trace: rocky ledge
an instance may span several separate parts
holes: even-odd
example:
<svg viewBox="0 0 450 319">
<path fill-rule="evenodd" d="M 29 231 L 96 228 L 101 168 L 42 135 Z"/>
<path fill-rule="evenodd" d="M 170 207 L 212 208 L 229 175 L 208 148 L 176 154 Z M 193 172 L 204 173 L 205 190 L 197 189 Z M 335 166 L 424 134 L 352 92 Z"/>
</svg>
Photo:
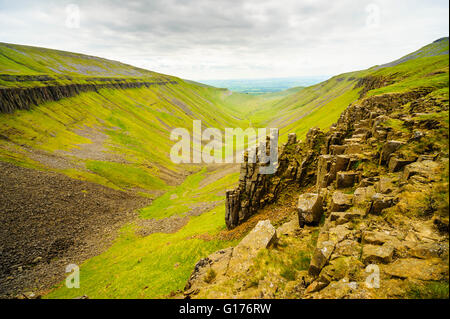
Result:
<svg viewBox="0 0 450 319">
<path fill-rule="evenodd" d="M 278 171 L 273 175 L 259 175 L 258 163 L 243 163 L 238 187 L 226 193 L 226 226 L 231 229 L 243 223 L 264 208 L 275 207 L 280 194 L 291 184 L 299 188 L 296 215 L 276 229 L 268 221 L 260 222 L 238 246 L 217 252 L 197 264 L 184 292 L 185 296 L 191 298 L 401 298 L 448 297 L 449 256 L 448 197 L 448 119 L 439 112 L 448 111 L 448 100 L 441 103 L 429 95 L 429 88 L 416 91 L 370 97 L 348 107 L 337 122 L 325 133 L 316 128 L 310 129 L 305 142 L 298 141 L 295 134 L 290 134 L 287 143 L 281 147 Z"/>
</svg>

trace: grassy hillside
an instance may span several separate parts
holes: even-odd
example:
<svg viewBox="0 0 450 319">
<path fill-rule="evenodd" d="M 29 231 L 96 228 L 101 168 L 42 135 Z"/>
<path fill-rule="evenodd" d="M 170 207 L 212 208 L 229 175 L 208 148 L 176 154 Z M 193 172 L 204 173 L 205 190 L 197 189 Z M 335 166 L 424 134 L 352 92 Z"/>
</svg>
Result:
<svg viewBox="0 0 450 319">
<path fill-rule="evenodd" d="M 21 45 L 9 44 L 0 42 L 0 74 L 32 75 L 95 76 L 110 77 L 141 77 L 164 76 L 155 72 L 142 69 L 125 64 L 119 62 L 86 55 L 63 51 Z"/>
<path fill-rule="evenodd" d="M 448 60 L 449 38 L 442 38 L 396 61 L 380 66 L 375 66 L 370 69 L 342 74 L 321 83 L 298 91 L 272 103 L 261 102 L 259 107 L 249 107 L 247 116 L 254 125 L 276 127 L 280 128 L 281 140 L 285 141 L 289 132 L 296 132 L 303 139 L 310 127 L 316 126 L 326 130 L 332 124 L 336 121 L 340 114 L 348 105 L 362 99 L 361 93 L 366 93 L 363 97 L 396 92 L 403 92 L 424 87 L 437 89 L 436 94 L 448 99 Z M 368 87 L 367 93 L 363 91 L 366 82 L 370 82 L 371 79 L 380 87 Z"/>
<path fill-rule="evenodd" d="M 47 298 L 70 298 L 85 294 L 92 298 L 117 297 L 156 298 L 167 296 L 170 292 L 182 289 L 195 263 L 212 252 L 234 244 L 236 239 L 229 241 L 218 235 L 224 230 L 224 191 L 234 186 L 238 179 L 237 169 L 230 167 L 207 168 L 199 165 L 175 165 L 170 161 L 169 152 L 173 142 L 169 139 L 171 128 L 184 127 L 192 131 L 192 120 L 201 120 L 205 126 L 222 129 L 228 127 L 279 127 L 283 143 L 289 132 L 296 132 L 302 139 L 311 127 L 317 126 L 325 130 L 338 119 L 342 111 L 351 103 L 361 103 L 364 99 L 375 95 L 406 91 L 427 87 L 434 90 L 430 97 L 448 100 L 448 38 L 429 45 L 397 63 L 339 75 L 319 84 L 305 88 L 294 88 L 281 92 L 258 95 L 242 94 L 140 69 L 117 62 L 66 52 L 0 43 L 0 90 L 19 89 L 78 83 L 97 86 L 95 90 L 39 104 L 28 110 L 18 110 L 11 114 L 0 114 L 0 160 L 35 169 L 55 171 L 71 177 L 154 198 L 152 205 L 139 210 L 139 220 L 125 226 L 114 244 L 107 251 L 81 264 L 82 286 L 81 290 L 70 290 L 59 284 Z M 123 89 L 98 86 L 104 83 L 114 83 L 117 79 L 127 82 L 151 82 L 155 85 Z M 142 235 L 148 221 L 176 224 L 179 228 L 158 231 Z"/>
</svg>

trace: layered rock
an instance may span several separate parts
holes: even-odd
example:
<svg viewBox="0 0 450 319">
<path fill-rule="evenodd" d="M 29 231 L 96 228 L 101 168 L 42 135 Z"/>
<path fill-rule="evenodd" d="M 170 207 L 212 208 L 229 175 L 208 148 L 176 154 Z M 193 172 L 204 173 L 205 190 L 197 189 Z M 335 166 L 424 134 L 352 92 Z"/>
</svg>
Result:
<svg viewBox="0 0 450 319">
<path fill-rule="evenodd" d="M 145 81 L 128 81 L 109 79 L 107 83 L 85 84 L 52 85 L 32 87 L 30 88 L 0 88 L 0 113 L 11 113 L 17 110 L 28 110 L 34 105 L 36 106 L 46 102 L 57 101 L 66 98 L 75 96 L 85 92 L 97 91 L 104 88 L 119 89 L 125 89 L 147 87 L 158 85 L 176 84 L 176 81 L 159 81 L 155 82 Z"/>
<path fill-rule="evenodd" d="M 300 241 L 314 230 L 318 232 L 313 248 L 307 251 L 310 256 L 309 268 L 296 272 L 295 278 L 284 287 L 293 287 L 293 294 L 302 298 L 404 298 L 413 285 L 441 284 L 448 276 L 449 246 L 448 241 L 448 181 L 442 181 L 442 176 L 448 166 L 448 148 L 438 153 L 431 143 L 425 143 L 428 134 L 439 134 L 442 124 L 436 120 L 429 119 L 433 113 L 420 115 L 424 120 L 415 119 L 414 110 L 421 108 L 414 103 L 428 94 L 430 90 L 426 88 L 404 93 L 387 94 L 371 97 L 349 106 L 326 134 L 314 128 L 309 132 L 305 143 L 298 142 L 293 134 L 281 151 L 279 171 L 274 175 L 260 176 L 257 172 L 257 165 L 246 164 L 242 166 L 240 183 L 237 189 L 227 193 L 227 227 L 232 228 L 241 223 L 269 203 L 274 203 L 287 185 L 294 183 L 300 187 L 296 206 L 297 218 L 282 225 L 279 229 L 280 238 L 291 237 L 282 244 Z M 371 274 L 377 275 L 381 285 L 367 284 Z M 271 248 L 274 256 L 282 256 L 285 245 L 282 249 Z M 247 288 L 241 285 L 235 290 L 241 292 Z M 267 269 L 267 273 L 275 277 L 274 271 Z M 277 289 L 270 289 L 272 298 Z M 447 195 L 447 202 L 440 197 Z M 405 106 L 411 103 L 409 112 Z M 396 126 L 389 125 L 394 119 Z M 269 296 L 262 292 L 260 296 Z M 259 189 L 259 193 L 252 190 Z"/>
<path fill-rule="evenodd" d="M 320 149 L 323 144 L 323 133 L 317 129 L 311 129 L 305 142 L 297 141 L 296 134 L 290 134 L 287 143 L 283 145 L 279 152 L 277 171 L 273 174 L 262 174 L 259 169 L 263 164 L 249 160 L 249 152 L 244 153 L 244 161 L 241 165 L 239 184 L 237 188 L 226 192 L 226 213 L 225 220 L 228 229 L 232 229 L 246 220 L 260 209 L 273 202 L 277 199 L 284 185 L 292 182 L 301 185 L 306 185 L 314 178 L 317 159 Z M 259 146 L 254 154 L 260 152 Z M 270 143 L 266 143 L 267 148 Z"/>
</svg>

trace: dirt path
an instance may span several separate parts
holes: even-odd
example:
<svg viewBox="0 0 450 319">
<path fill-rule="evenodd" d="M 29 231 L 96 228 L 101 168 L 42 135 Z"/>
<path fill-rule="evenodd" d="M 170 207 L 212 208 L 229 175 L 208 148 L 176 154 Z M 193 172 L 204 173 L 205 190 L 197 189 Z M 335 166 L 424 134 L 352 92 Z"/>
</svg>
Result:
<svg viewBox="0 0 450 319">
<path fill-rule="evenodd" d="M 73 263 L 77 264 L 104 251 L 115 237 L 119 228 L 125 223 L 136 219 L 135 210 L 151 204 L 151 200 L 91 183 L 72 179 L 64 175 L 18 167 L 11 164 L 0 162 L 0 297 L 14 297 L 25 291 L 39 292 L 47 289 L 64 278 L 66 265 Z"/>
</svg>

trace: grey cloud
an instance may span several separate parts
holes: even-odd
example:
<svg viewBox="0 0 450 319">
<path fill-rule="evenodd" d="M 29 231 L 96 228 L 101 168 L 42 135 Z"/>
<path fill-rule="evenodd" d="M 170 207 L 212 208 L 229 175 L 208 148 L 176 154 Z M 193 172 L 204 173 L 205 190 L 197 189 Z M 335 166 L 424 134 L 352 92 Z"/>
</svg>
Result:
<svg viewBox="0 0 450 319">
<path fill-rule="evenodd" d="M 330 74 L 366 67 L 387 61 L 448 33 L 448 3 L 444 1 L 434 1 L 342 0 L 338 1 L 318 0 L 247 0 L 243 1 L 171 0 L 132 1 L 104 0 L 90 1 L 86 0 L 58 1 L 54 0 L 30 1 L 17 0 L 13 2 L 0 0 L 0 41 L 38 45 L 103 56 L 157 71 L 194 79 L 287 76 L 325 74 Z M 81 11 L 81 28 L 76 30 L 64 28 L 65 8 L 68 3 L 78 4 Z M 371 29 L 366 26 L 367 14 L 366 8 L 371 2 L 381 9 L 381 22 L 378 28 Z"/>
</svg>

